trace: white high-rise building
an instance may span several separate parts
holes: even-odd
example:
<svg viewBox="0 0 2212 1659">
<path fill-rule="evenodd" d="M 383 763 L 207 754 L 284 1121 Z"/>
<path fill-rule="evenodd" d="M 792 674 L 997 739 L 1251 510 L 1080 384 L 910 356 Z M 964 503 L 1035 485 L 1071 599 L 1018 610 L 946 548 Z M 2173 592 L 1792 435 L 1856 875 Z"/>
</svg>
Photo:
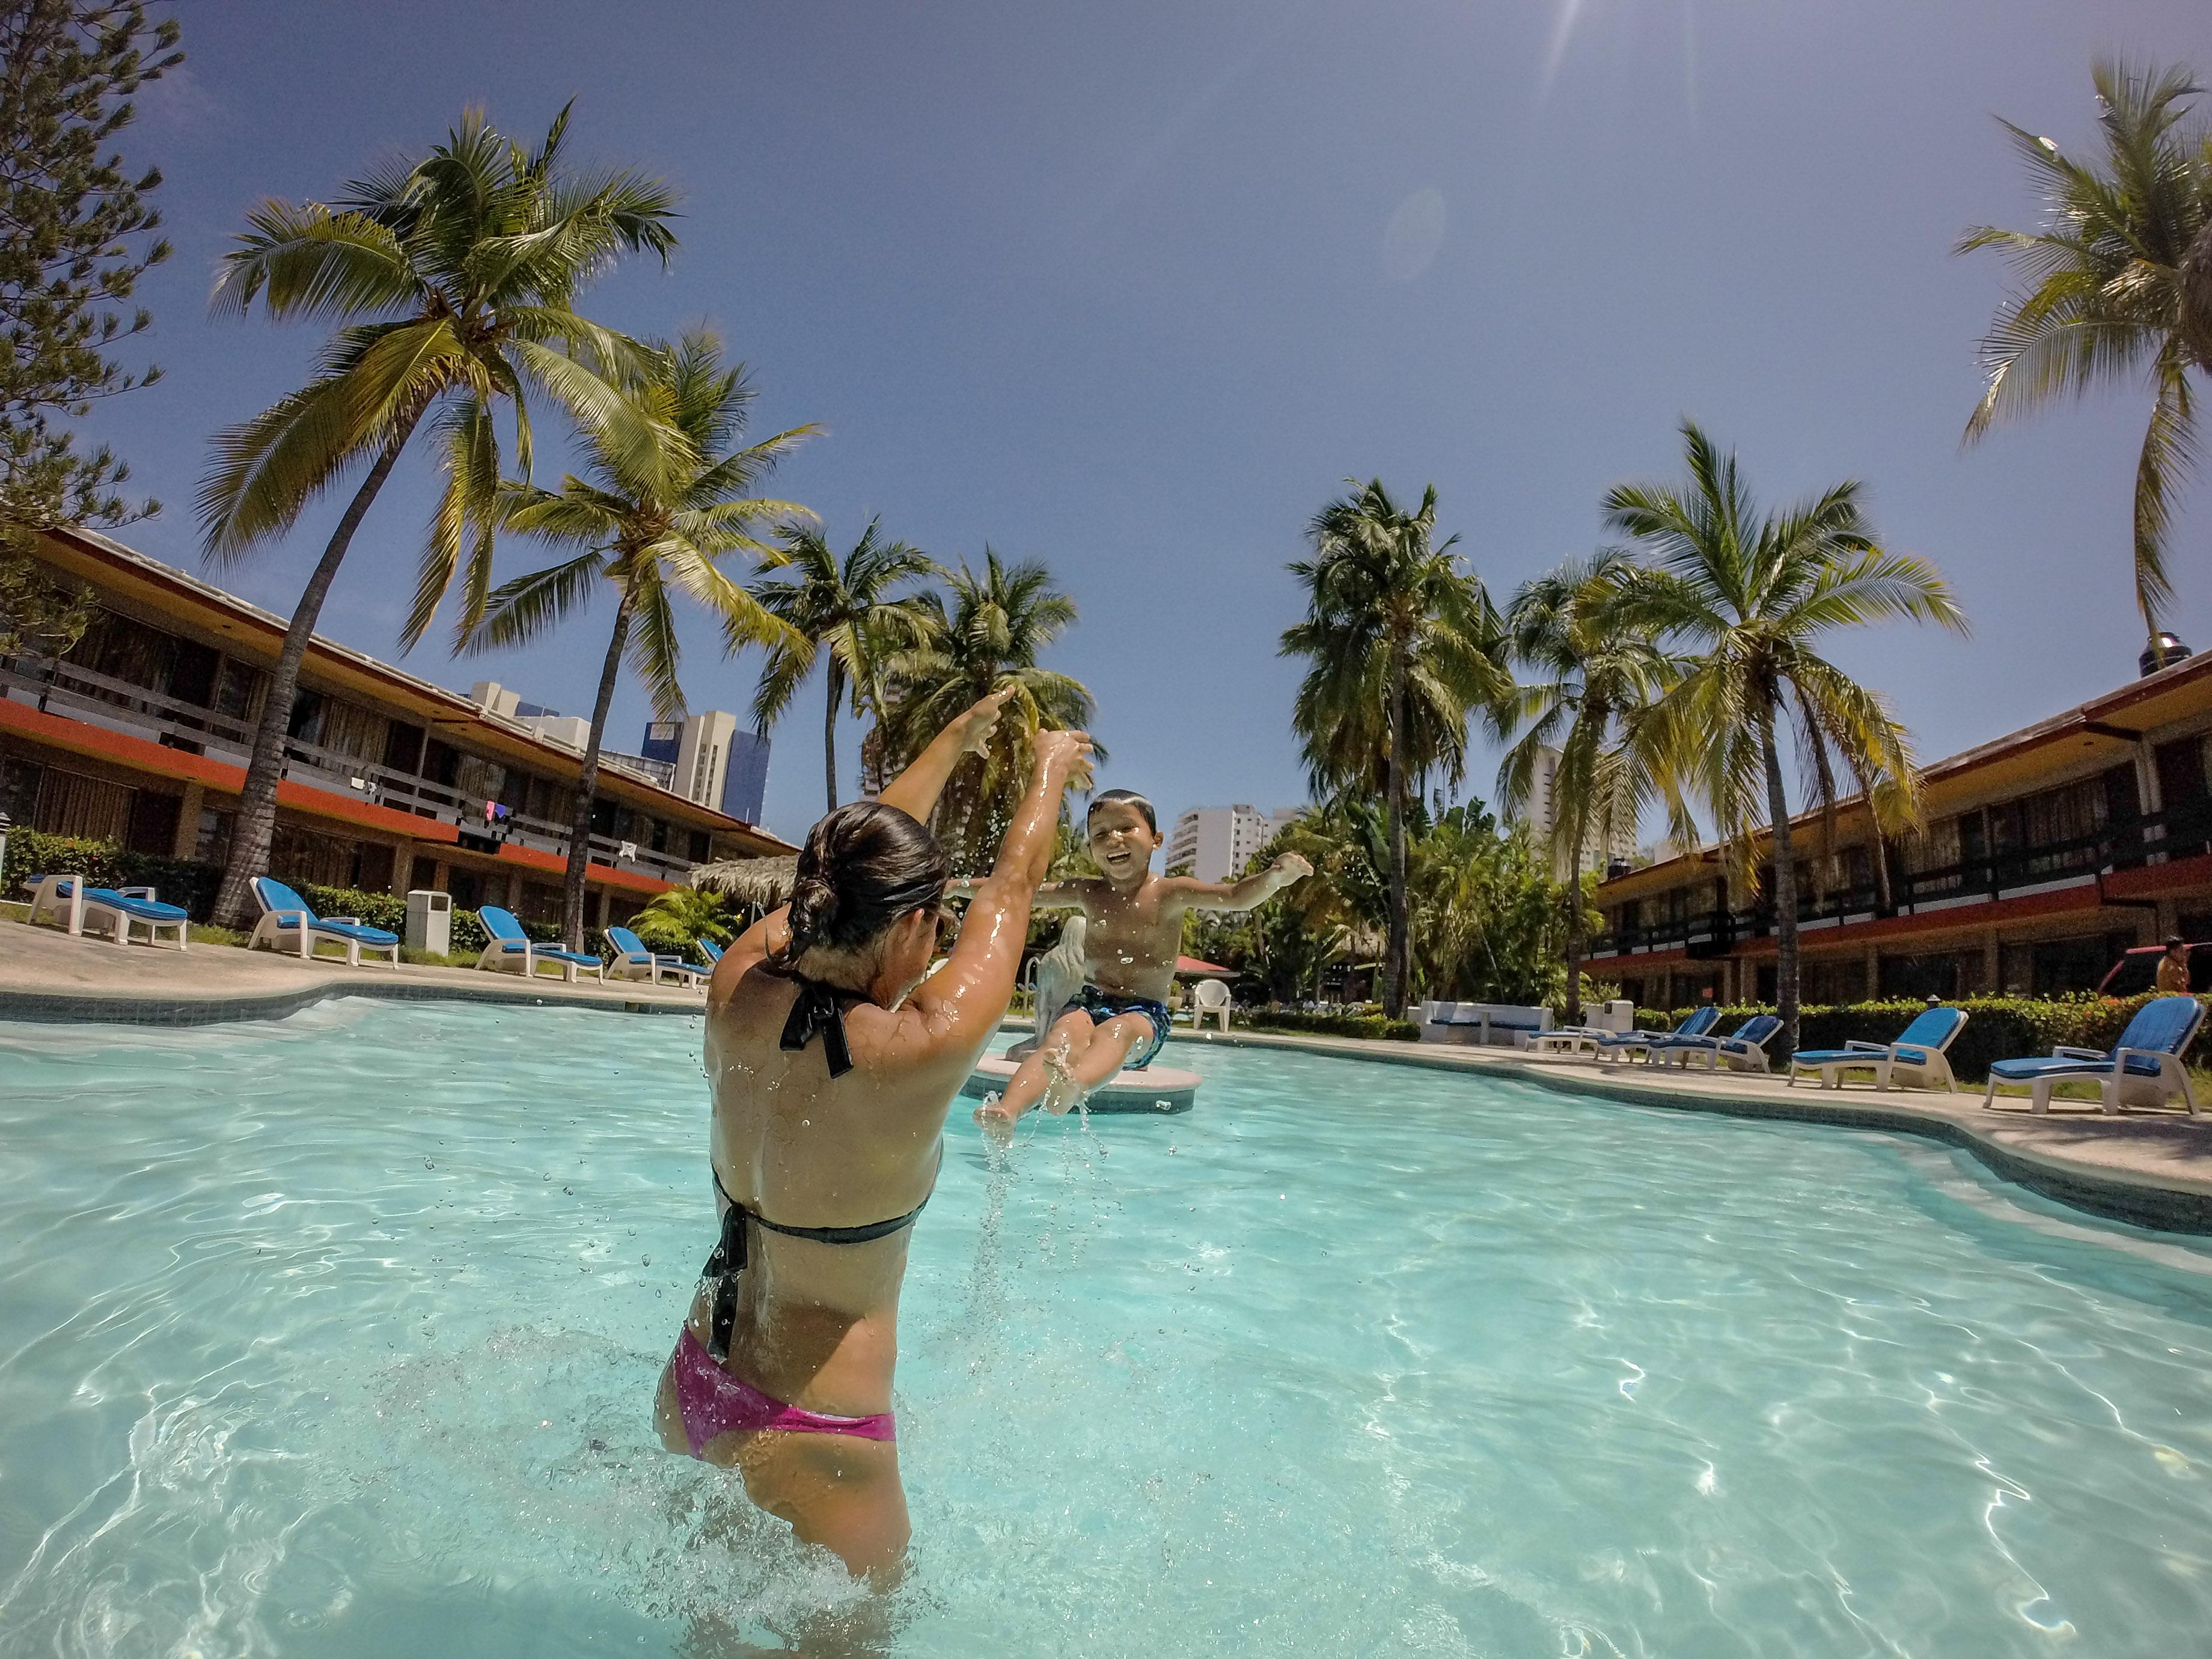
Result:
<svg viewBox="0 0 2212 1659">
<path fill-rule="evenodd" d="M 1540 846 L 1548 841 L 1553 832 L 1559 805 L 1555 797 L 1556 775 L 1562 757 L 1559 750 L 1547 746 L 1537 751 L 1528 803 L 1522 819 Z M 1636 854 L 1636 824 L 1616 825 L 1608 842 L 1602 846 L 1594 830 L 1583 849 L 1582 866 L 1584 873 L 1603 878 L 1607 867 L 1613 861 L 1632 861 Z M 1565 848 L 1555 855 L 1555 876 L 1564 881 L 1568 870 Z"/>
<path fill-rule="evenodd" d="M 1285 808 L 1266 813 L 1242 803 L 1232 806 L 1190 809 L 1178 817 L 1167 841 L 1164 868 L 1167 872 L 1189 874 L 1202 881 L 1222 882 L 1242 876 L 1249 861 L 1297 817 L 1299 809 Z"/>
</svg>

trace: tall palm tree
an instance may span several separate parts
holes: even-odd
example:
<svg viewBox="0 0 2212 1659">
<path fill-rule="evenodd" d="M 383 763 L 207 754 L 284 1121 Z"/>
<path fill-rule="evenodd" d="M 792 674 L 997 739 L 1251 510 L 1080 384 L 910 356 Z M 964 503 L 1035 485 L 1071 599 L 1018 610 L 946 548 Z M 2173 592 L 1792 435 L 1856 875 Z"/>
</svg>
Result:
<svg viewBox="0 0 2212 1659">
<path fill-rule="evenodd" d="M 933 822 L 961 869 L 975 868 L 999 840 L 1027 778 L 1029 738 L 1038 728 L 1080 729 L 1090 725 L 1096 702 L 1080 680 L 1040 665 L 1039 658 L 1078 618 L 1075 601 L 1054 586 L 1049 568 L 1037 561 L 1007 562 L 987 545 L 981 572 L 963 562 L 945 576 L 950 599 L 932 591 L 918 599 L 925 621 L 924 642 L 884 660 L 882 750 L 888 763 L 912 757 L 960 710 L 1001 686 L 1014 689 L 989 751 L 963 759 L 940 798 Z"/>
<path fill-rule="evenodd" d="M 258 720 L 214 920 L 238 927 L 252 914 L 248 884 L 265 869 L 299 667 L 329 588 L 362 521 L 421 421 L 442 404 L 434 428 L 446 482 L 421 559 L 405 643 L 421 636 L 463 558 L 477 603 L 489 582 L 495 489 L 501 468 L 495 411 L 503 404 L 514 422 L 516 459 L 526 474 L 532 453 L 526 386 L 552 397 L 600 444 L 646 448 L 655 434 L 635 430 L 624 399 L 570 352 L 622 362 L 628 343 L 575 314 L 572 304 L 583 289 L 624 252 L 670 252 L 674 196 L 665 185 L 623 171 L 580 175 L 561 164 L 565 107 L 536 153 L 511 143 L 472 110 L 424 160 L 373 171 L 331 204 L 264 201 L 218 268 L 210 308 L 242 317 L 260 300 L 270 319 L 328 321 L 337 325 L 312 380 L 249 422 L 218 433 L 198 501 L 208 560 L 226 564 L 289 530 L 311 502 L 364 461 L 368 465 L 294 611 Z"/>
<path fill-rule="evenodd" d="M 878 521 L 872 519 L 860 540 L 840 561 L 818 530 L 803 526 L 787 526 L 781 545 L 764 555 L 760 562 L 770 574 L 749 585 L 751 596 L 791 629 L 791 642 L 770 650 L 754 700 L 756 726 L 763 735 L 785 710 L 820 656 L 824 659 L 826 697 L 823 737 L 828 810 L 837 806 L 836 721 L 849 691 L 854 711 L 882 720 L 885 660 L 892 653 L 921 645 L 933 619 L 917 594 L 893 594 L 900 585 L 941 574 L 933 559 L 902 541 L 878 541 Z"/>
<path fill-rule="evenodd" d="M 1666 755 L 1654 750 L 1655 724 L 1643 718 L 1671 679 L 1674 665 L 1637 598 L 1634 561 L 1624 550 L 1605 549 L 1586 560 L 1573 560 L 1522 586 L 1507 610 L 1506 628 L 1515 658 L 1540 678 L 1521 688 L 1515 701 L 1524 732 L 1501 763 L 1497 788 L 1502 807 L 1523 811 L 1534 794 L 1541 757 L 1547 750 L 1557 756 L 1550 781 L 1549 853 L 1567 867 L 1566 1022 L 1580 1023 L 1583 855 L 1591 846 L 1611 847 L 1624 828 L 1632 836 L 1646 805 L 1665 797 L 1680 826 L 1680 796 L 1664 788 L 1672 776 Z"/>
<path fill-rule="evenodd" d="M 585 432 L 586 477 L 567 476 L 557 491 L 515 480 L 501 484 L 498 511 L 502 528 L 581 550 L 570 559 L 506 582 L 461 617 L 466 647 L 481 650 L 527 642 L 586 605 L 602 581 L 614 589 L 616 608 L 576 793 L 563 888 L 562 931 L 569 949 L 581 949 L 591 823 L 600 749 L 616 682 L 625 659 L 648 689 L 659 719 L 679 718 L 684 709 L 672 589 L 690 596 L 714 617 L 732 653 L 752 644 L 788 648 L 791 629 L 716 566 L 731 551 L 769 552 L 750 526 L 808 514 L 797 504 L 755 497 L 757 484 L 782 455 L 818 428 L 801 426 L 746 447 L 729 448 L 742 434 L 750 396 L 742 365 L 725 365 L 720 341 L 710 330 L 689 331 L 674 348 L 651 349 L 623 391 L 635 408 L 630 425 L 667 434 L 659 445 L 642 449 Z"/>
<path fill-rule="evenodd" d="M 1283 633 L 1280 653 L 1306 657 L 1310 664 L 1294 704 L 1293 717 L 1316 793 L 1358 786 L 1383 794 L 1389 823 L 1389 925 L 1381 999 L 1392 1018 L 1404 1007 L 1411 967 L 1405 820 L 1411 793 L 1431 773 L 1442 769 L 1455 783 L 1463 775 L 1469 711 L 1480 708 L 1497 725 L 1504 720 L 1512 689 L 1499 619 L 1480 580 L 1449 551 L 1457 538 L 1432 545 L 1437 492 L 1429 485 L 1418 508 L 1407 513 L 1376 479 L 1321 508 L 1309 527 L 1314 557 L 1289 566 L 1308 589 L 1309 616 Z"/>
<path fill-rule="evenodd" d="M 2069 158 L 2050 139 L 2002 122 L 2047 201 L 2042 227 L 2032 233 L 1978 226 L 1960 240 L 1958 252 L 1995 247 L 2007 256 L 2021 285 L 2000 308 L 1981 347 L 1989 386 L 1966 431 L 1972 442 L 2000 420 L 2145 374 L 2154 403 L 2137 467 L 2132 516 L 2136 599 L 2148 633 L 2157 635 L 2160 608 L 2172 593 L 2164 553 L 2172 507 L 2197 453 L 2191 374 L 2212 374 L 2212 128 L 2182 129 L 2189 100 L 2203 91 L 2186 69 L 2147 67 L 2138 74 L 2119 63 L 2100 61 L 2094 67 L 2104 153 L 2095 162 Z"/>
<path fill-rule="evenodd" d="M 1619 485 L 1606 495 L 1607 522 L 1656 555 L 1657 568 L 1637 579 L 1637 599 L 1656 627 L 1679 638 L 1686 657 L 1680 676 L 1656 707 L 1674 753 L 1697 746 L 1692 769 L 1721 833 L 1747 854 L 1763 810 L 1771 836 L 1781 1054 L 1795 1050 L 1799 1000 L 1798 915 L 1791 825 L 1779 750 L 1785 725 L 1791 726 L 1815 790 L 1830 796 L 1838 759 L 1866 791 L 1871 810 L 1901 823 L 1917 814 L 1917 773 L 1908 736 L 1881 696 L 1860 685 L 1814 649 L 1826 634 L 1898 617 L 1936 623 L 1964 634 L 1967 626 L 1945 582 L 1926 561 L 1883 550 L 1861 508 L 1862 486 L 1848 481 L 1778 514 L 1760 514 L 1730 454 L 1723 459 L 1693 422 L 1684 422 L 1688 486 Z"/>
</svg>

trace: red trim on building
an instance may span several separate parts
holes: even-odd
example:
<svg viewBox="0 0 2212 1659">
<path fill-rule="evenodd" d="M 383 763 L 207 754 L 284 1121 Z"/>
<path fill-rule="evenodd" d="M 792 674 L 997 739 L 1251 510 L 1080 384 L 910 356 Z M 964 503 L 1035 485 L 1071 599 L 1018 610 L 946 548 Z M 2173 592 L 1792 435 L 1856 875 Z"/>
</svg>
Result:
<svg viewBox="0 0 2212 1659">
<path fill-rule="evenodd" d="M 234 797 L 242 789 L 245 769 L 76 720 L 46 713 L 22 703 L 0 698 L 0 726 L 65 752 L 105 760 L 179 782 L 197 782 Z M 284 779 L 278 785 L 277 805 L 304 814 L 350 823 L 360 827 L 416 842 L 453 843 L 458 840 L 458 827 Z"/>
<path fill-rule="evenodd" d="M 2137 898 L 2172 896 L 2177 890 L 2212 886 L 2212 856 L 2203 855 L 2113 872 L 2104 878 L 2105 891 L 2119 897 Z"/>
<path fill-rule="evenodd" d="M 621 870 L 594 862 L 586 864 L 586 881 L 653 896 L 671 890 L 674 884 L 641 873 Z M 538 849 L 502 842 L 498 852 L 499 861 L 546 873 L 565 876 L 566 860 Z"/>
</svg>

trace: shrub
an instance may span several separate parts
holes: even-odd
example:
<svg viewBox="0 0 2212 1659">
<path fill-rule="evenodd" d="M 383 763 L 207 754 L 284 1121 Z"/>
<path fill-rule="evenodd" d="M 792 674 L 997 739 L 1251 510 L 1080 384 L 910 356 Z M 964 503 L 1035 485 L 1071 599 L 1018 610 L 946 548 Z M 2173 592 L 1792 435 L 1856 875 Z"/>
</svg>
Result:
<svg viewBox="0 0 2212 1659">
<path fill-rule="evenodd" d="M 1413 1020 L 1390 1020 L 1379 1014 L 1331 1013 L 1261 1008 L 1232 1014 L 1234 1023 L 1255 1030 L 1275 1030 L 1376 1040 L 1418 1041 L 1419 1027 Z"/>
</svg>

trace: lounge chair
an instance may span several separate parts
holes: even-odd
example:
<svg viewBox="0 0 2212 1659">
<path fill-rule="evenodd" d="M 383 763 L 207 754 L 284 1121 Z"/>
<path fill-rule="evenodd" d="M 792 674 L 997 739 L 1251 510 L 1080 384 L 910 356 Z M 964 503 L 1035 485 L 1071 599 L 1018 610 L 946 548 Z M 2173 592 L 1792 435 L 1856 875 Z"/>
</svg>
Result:
<svg viewBox="0 0 2212 1659">
<path fill-rule="evenodd" d="M 587 969 L 604 982 L 605 971 L 599 957 L 534 941 L 511 912 L 499 907 L 483 906 L 477 911 L 489 940 L 476 965 L 480 969 L 519 972 L 527 978 L 535 978 L 540 963 L 560 969 L 564 982 L 577 983 L 580 971 Z"/>
<path fill-rule="evenodd" d="M 1851 1040 L 1842 1049 L 1801 1051 L 1793 1056 L 1789 1066 L 1789 1084 L 1793 1087 L 1801 1072 L 1817 1073 L 1822 1089 L 1839 1089 L 1843 1073 L 1852 1070 L 1870 1070 L 1875 1089 L 1884 1092 L 1903 1074 L 1919 1087 L 1950 1091 L 1955 1084 L 1946 1051 L 1968 1022 L 1965 1011 L 1949 1007 L 1930 1007 L 1916 1017 L 1896 1041 L 1885 1044 Z"/>
<path fill-rule="evenodd" d="M 703 936 L 697 939 L 695 942 L 704 957 L 710 969 L 720 963 L 723 954 L 722 947 Z"/>
<path fill-rule="evenodd" d="M 664 974 L 686 986 L 697 986 L 711 970 L 686 963 L 680 955 L 658 955 L 648 950 L 632 929 L 617 926 L 602 930 L 616 954 L 611 965 L 615 977 L 626 980 L 647 979 L 655 986 L 660 983 Z"/>
<path fill-rule="evenodd" d="M 1701 1036 L 1708 1032 L 1719 1018 L 1718 1006 L 1706 1003 L 1695 1010 L 1674 1033 L 1633 1030 L 1599 1038 L 1595 1056 L 1601 1060 L 1611 1062 L 1640 1054 L 1647 1060 L 1653 1058 L 1654 1048 L 1672 1039 Z"/>
<path fill-rule="evenodd" d="M 1650 1058 L 1654 1065 L 1667 1061 L 1680 1063 L 1686 1069 L 1691 1059 L 1705 1058 L 1709 1070 L 1717 1071 L 1721 1061 L 1726 1060 L 1734 1070 L 1770 1071 L 1771 1062 L 1765 1046 L 1783 1028 L 1779 1016 L 1762 1014 L 1747 1018 L 1733 1034 L 1724 1036 L 1703 1034 L 1680 1034 L 1652 1045 Z"/>
<path fill-rule="evenodd" d="M 1600 1041 L 1627 1034 L 1632 1027 L 1632 1005 L 1624 1000 L 1602 1005 L 1595 1015 L 1595 1023 L 1575 1026 L 1560 1026 L 1529 1036 L 1525 1046 L 1529 1052 L 1540 1054 L 1595 1054 Z"/>
<path fill-rule="evenodd" d="M 103 927 L 118 945 L 131 943 L 133 924 L 145 927 L 149 944 L 158 945 L 162 931 L 173 933 L 177 949 L 187 949 L 188 913 L 182 908 L 156 902 L 155 889 L 144 885 L 115 890 L 81 885 L 82 878 L 69 874 L 27 877 L 26 883 L 34 890 L 29 919 L 33 923 L 52 914 L 70 932 L 81 933 L 87 921 Z"/>
<path fill-rule="evenodd" d="M 2028 1085 L 2032 1112 L 2047 1113 L 2052 1088 L 2063 1082 L 2096 1080 L 2100 1085 L 2101 1110 L 2110 1115 L 2128 1105 L 2161 1107 L 2178 1095 L 2192 1119 L 2198 1114 L 2183 1057 L 2204 1019 L 2204 1006 L 2192 996 L 2177 995 L 2155 999 L 2137 1012 L 2110 1053 L 2059 1046 L 2047 1057 L 2000 1060 L 1991 1065 L 1983 1106 L 1990 1109 L 2000 1083 Z"/>
<path fill-rule="evenodd" d="M 1197 981 L 1192 988 L 1193 1030 L 1202 1029 L 1209 1018 L 1216 1018 L 1223 1033 L 1228 1032 L 1232 999 L 1229 987 L 1220 980 L 1209 978 Z"/>
<path fill-rule="evenodd" d="M 317 944 L 326 941 L 343 945 L 348 966 L 361 966 L 362 951 L 388 956 L 390 966 L 398 966 L 399 937 L 395 933 L 364 924 L 357 917 L 319 918 L 294 890 L 270 877 L 254 878 L 251 888 L 263 912 L 248 939 L 248 950 L 264 946 L 305 959 L 313 959 Z"/>
</svg>

